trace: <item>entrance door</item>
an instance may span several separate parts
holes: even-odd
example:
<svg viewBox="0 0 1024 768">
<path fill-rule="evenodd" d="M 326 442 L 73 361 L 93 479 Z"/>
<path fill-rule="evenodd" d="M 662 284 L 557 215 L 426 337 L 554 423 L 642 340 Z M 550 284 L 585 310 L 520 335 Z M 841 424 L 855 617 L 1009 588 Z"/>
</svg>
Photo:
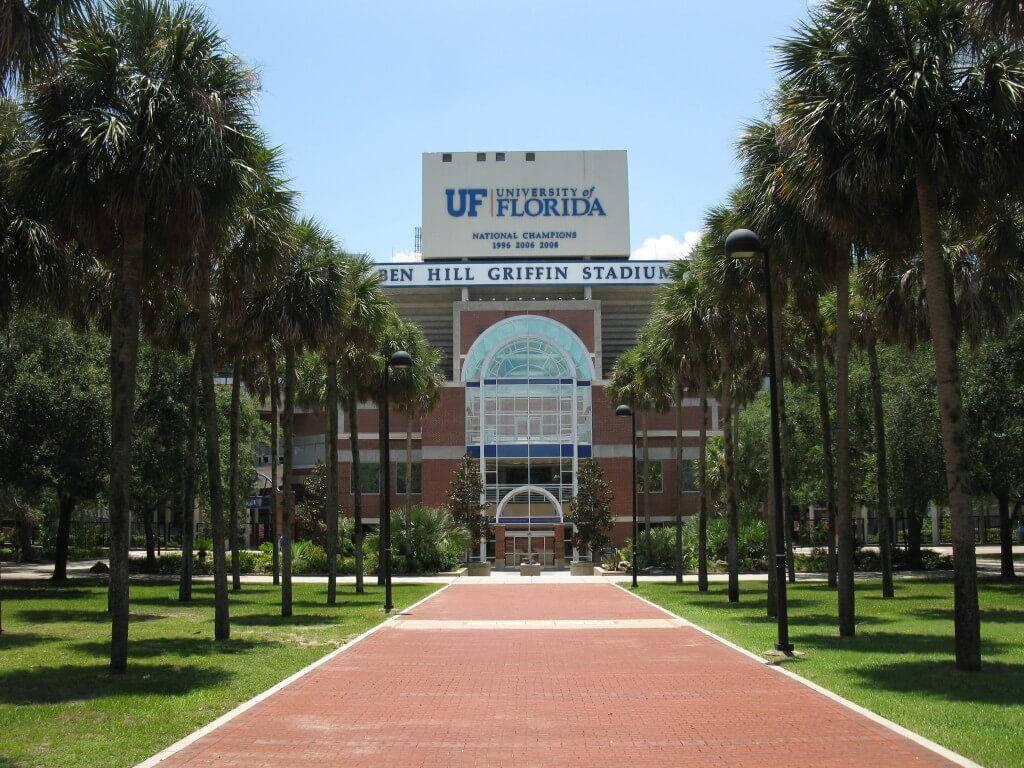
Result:
<svg viewBox="0 0 1024 768">
<path fill-rule="evenodd" d="M 544 566 L 554 566 L 553 531 L 516 531 L 505 534 L 505 566 L 510 567 L 517 567 L 524 562 L 532 561 L 537 562 Z"/>
</svg>

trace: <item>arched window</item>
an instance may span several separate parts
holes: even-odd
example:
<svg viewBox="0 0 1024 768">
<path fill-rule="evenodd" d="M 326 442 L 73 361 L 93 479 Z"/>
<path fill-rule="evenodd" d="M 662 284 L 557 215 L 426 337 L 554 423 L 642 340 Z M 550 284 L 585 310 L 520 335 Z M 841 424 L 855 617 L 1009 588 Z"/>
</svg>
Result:
<svg viewBox="0 0 1024 768">
<path fill-rule="evenodd" d="M 467 353 L 461 372 L 466 383 L 466 444 L 469 452 L 481 458 L 487 500 L 496 503 L 519 486 L 529 485 L 543 489 L 561 503 L 572 498 L 577 458 L 589 455 L 592 429 L 591 385 L 594 369 L 592 357 L 578 336 L 562 324 L 543 316 L 523 315 L 502 320 L 481 334 Z"/>
</svg>

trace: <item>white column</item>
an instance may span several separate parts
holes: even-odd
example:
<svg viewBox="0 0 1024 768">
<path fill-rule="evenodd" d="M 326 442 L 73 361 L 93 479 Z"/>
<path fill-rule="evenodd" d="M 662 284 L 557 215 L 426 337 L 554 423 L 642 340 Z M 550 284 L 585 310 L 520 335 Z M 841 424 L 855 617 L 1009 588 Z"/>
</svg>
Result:
<svg viewBox="0 0 1024 768">
<path fill-rule="evenodd" d="M 929 514 L 931 518 L 932 526 L 932 545 L 938 545 L 941 543 L 941 522 L 942 518 L 941 509 L 931 501 L 929 504 Z"/>
</svg>

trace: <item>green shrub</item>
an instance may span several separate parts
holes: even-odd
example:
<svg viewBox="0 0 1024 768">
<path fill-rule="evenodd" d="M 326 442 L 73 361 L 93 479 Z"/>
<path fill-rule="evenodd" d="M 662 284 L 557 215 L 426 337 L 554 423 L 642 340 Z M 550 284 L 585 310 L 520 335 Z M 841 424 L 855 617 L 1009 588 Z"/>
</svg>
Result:
<svg viewBox="0 0 1024 768">
<path fill-rule="evenodd" d="M 328 569 L 328 563 L 327 556 L 322 547 L 310 541 L 295 541 L 292 546 L 292 572 L 297 575 L 325 574 Z"/>
<path fill-rule="evenodd" d="M 759 570 L 766 568 L 767 542 L 767 528 L 764 520 L 754 517 L 740 519 L 737 544 L 740 570 Z M 641 569 L 652 567 L 662 569 L 675 569 L 675 525 L 665 525 L 651 529 L 648 548 L 646 535 L 641 530 L 638 545 L 638 564 Z M 709 517 L 707 529 L 707 545 L 709 570 L 724 570 L 727 562 L 727 521 L 719 516 Z M 699 522 L 696 516 L 690 516 L 684 519 L 682 530 L 682 562 L 684 570 L 694 570 L 697 566 Z M 631 557 L 631 540 L 627 540 L 626 545 L 618 550 L 618 558 L 629 561 Z"/>
</svg>

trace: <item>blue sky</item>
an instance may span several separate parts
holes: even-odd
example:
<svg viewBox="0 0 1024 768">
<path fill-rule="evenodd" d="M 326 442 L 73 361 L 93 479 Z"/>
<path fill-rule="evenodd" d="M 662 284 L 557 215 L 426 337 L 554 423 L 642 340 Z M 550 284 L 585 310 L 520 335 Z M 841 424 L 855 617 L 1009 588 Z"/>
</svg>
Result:
<svg viewBox="0 0 1024 768">
<path fill-rule="evenodd" d="M 302 193 L 302 212 L 318 217 L 349 248 L 384 262 L 412 248 L 413 228 L 420 222 L 420 154 L 425 151 L 599 149 L 628 149 L 632 246 L 635 255 L 672 256 L 700 227 L 704 209 L 721 200 L 736 176 L 733 144 L 744 121 L 762 115 L 765 96 L 774 84 L 772 44 L 806 15 L 807 0 L 768 0 L 627 2 L 561 0 L 388 2 L 343 2 L 339 0 L 208 0 L 205 4 L 232 48 L 262 72 L 263 86 L 258 115 L 273 142 L 283 145 L 294 187 Z"/>
</svg>

